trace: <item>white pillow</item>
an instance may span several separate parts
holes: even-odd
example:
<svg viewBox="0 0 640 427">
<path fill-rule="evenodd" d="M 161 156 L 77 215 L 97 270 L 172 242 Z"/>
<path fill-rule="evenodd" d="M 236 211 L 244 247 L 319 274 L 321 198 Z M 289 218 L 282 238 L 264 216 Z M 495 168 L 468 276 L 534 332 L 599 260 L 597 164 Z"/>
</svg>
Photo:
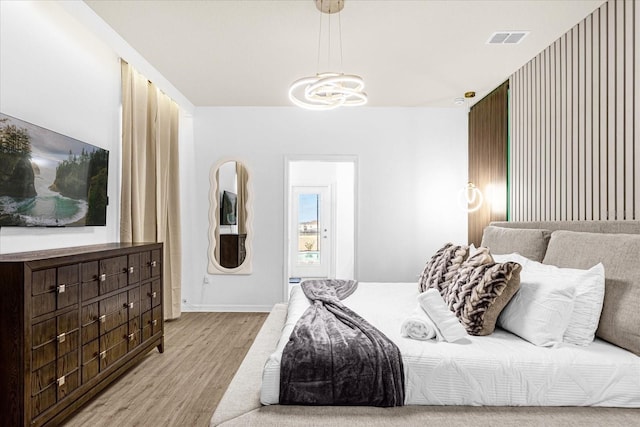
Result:
<svg viewBox="0 0 640 427">
<path fill-rule="evenodd" d="M 522 259 L 515 261 L 521 264 L 523 268 L 520 274 L 520 288 L 503 310 L 498 318 L 497 325 L 538 346 L 554 346 L 563 342 L 563 335 L 567 328 L 573 307 L 573 301 L 575 294 L 575 287 L 567 285 L 565 281 L 546 272 L 526 268 L 531 261 L 521 256 Z"/>
<path fill-rule="evenodd" d="M 564 342 L 584 346 L 588 345 L 594 341 L 602 310 L 605 291 L 605 272 L 603 264 L 600 263 L 588 270 L 562 269 L 565 270 L 574 270 L 578 276 L 577 278 L 576 294 L 574 304 L 574 308 L 568 328 L 564 335 Z"/>
<path fill-rule="evenodd" d="M 513 261 L 520 263 L 523 267 L 521 274 L 521 284 L 529 275 L 541 272 L 552 275 L 558 280 L 565 281 L 566 285 L 575 287 L 574 307 L 566 330 L 563 335 L 563 342 L 584 346 L 589 345 L 594 339 L 603 305 L 605 285 L 605 277 L 604 266 L 600 263 L 587 270 L 563 268 L 532 261 L 516 253 L 505 255 L 495 255 L 494 259 L 499 262 Z"/>
</svg>

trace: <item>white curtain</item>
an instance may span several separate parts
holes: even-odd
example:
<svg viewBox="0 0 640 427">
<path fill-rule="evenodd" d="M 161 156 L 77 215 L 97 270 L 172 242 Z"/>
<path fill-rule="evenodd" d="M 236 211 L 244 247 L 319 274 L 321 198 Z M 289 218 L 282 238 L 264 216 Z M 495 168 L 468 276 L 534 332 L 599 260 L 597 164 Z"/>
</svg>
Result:
<svg viewBox="0 0 640 427">
<path fill-rule="evenodd" d="M 181 278 L 180 213 L 178 143 L 179 109 L 177 104 L 123 60 L 121 60 L 123 125 L 122 138 L 122 177 L 120 238 L 122 242 L 160 242 L 164 243 L 163 264 L 163 286 L 164 318 L 169 319 L 180 317 Z"/>
</svg>

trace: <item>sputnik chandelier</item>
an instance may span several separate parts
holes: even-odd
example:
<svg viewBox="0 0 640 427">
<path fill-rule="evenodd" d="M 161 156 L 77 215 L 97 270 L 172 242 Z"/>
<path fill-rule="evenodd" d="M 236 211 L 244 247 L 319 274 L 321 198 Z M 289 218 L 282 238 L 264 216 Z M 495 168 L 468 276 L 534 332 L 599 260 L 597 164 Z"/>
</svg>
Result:
<svg viewBox="0 0 640 427">
<path fill-rule="evenodd" d="M 293 82 L 289 89 L 289 97 L 292 103 L 302 108 L 313 110 L 328 110 L 343 106 L 359 106 L 367 103 L 367 95 L 363 90 L 365 85 L 363 80 L 360 76 L 338 72 L 318 72 L 314 76 L 304 77 Z M 328 15 L 329 19 L 327 42 L 327 67 L 331 58 L 331 23 L 330 18 L 332 14 L 336 13 L 338 17 L 340 68 L 342 71 L 342 45 L 340 12 L 344 6 L 344 0 L 315 0 L 316 6 L 320 12 L 320 29 L 318 41 L 318 71 L 320 67 L 320 59 L 322 32 L 322 14 Z"/>
</svg>

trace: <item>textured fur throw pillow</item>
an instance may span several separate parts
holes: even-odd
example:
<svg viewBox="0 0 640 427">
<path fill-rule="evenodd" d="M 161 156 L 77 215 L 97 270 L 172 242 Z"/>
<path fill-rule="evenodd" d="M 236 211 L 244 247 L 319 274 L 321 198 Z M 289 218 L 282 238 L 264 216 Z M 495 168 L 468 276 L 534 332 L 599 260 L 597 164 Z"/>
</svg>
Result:
<svg viewBox="0 0 640 427">
<path fill-rule="evenodd" d="M 450 309 L 457 317 L 470 335 L 489 335 L 494 331 L 497 318 L 503 309 L 519 288 L 521 265 L 513 262 L 501 263 L 490 262 L 477 265 L 477 260 L 473 257 L 461 265 L 448 287 L 444 292 L 443 296 Z"/>
<path fill-rule="evenodd" d="M 464 245 L 455 245 L 451 243 L 447 243 L 440 249 L 436 253 L 427 263 L 419 279 L 419 292 L 422 293 L 431 288 L 437 289 L 442 295 L 444 290 L 448 287 L 455 274 L 466 258 L 468 251 L 468 246 Z"/>
</svg>

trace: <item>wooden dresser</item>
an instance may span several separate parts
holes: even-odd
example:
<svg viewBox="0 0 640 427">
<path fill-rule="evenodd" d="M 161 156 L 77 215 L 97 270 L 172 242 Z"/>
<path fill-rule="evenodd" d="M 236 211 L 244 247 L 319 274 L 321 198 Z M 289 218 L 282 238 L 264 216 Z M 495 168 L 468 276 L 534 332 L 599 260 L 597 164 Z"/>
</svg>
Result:
<svg viewBox="0 0 640 427">
<path fill-rule="evenodd" d="M 0 255 L 0 425 L 15 426 L 56 425 L 140 360 L 155 347 L 163 353 L 162 243 L 143 244 L 115 243 L 60 249 Z"/>
</svg>

